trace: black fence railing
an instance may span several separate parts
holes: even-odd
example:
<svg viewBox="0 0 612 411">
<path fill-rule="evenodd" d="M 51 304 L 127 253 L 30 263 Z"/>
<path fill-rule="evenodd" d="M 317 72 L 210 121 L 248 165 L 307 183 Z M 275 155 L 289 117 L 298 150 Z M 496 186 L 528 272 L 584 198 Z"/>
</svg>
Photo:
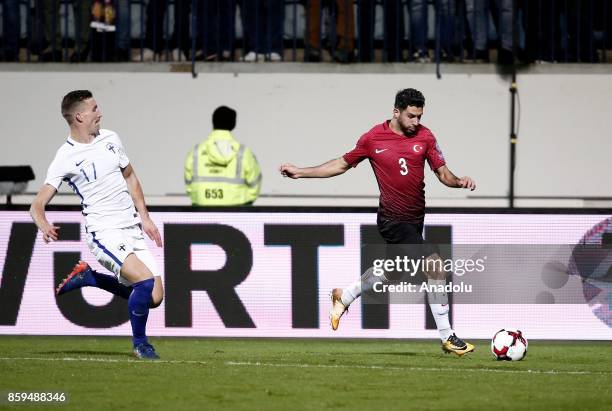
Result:
<svg viewBox="0 0 612 411">
<path fill-rule="evenodd" d="M 279 61 L 308 62 L 335 61 L 340 63 L 363 62 L 470 62 L 529 63 L 538 61 L 595 63 L 607 62 L 611 35 L 609 29 L 612 6 L 606 0 L 149 0 L 2 0 L 1 60 L 33 62 L 202 61 Z"/>
</svg>

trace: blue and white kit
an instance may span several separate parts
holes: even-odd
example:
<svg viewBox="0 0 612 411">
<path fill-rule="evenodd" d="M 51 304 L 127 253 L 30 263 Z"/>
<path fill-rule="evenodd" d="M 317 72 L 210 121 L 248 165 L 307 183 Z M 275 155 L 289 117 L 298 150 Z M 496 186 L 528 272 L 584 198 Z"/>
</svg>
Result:
<svg viewBox="0 0 612 411">
<path fill-rule="evenodd" d="M 116 275 L 121 283 L 127 284 L 126 280 L 120 276 L 121 265 L 132 252 L 150 269 L 154 276 L 159 276 L 159 271 L 154 258 L 146 246 L 140 225 L 141 221 L 135 207 L 122 172 L 130 163 L 118 135 L 113 131 L 102 129 L 90 144 L 81 144 L 70 137 L 58 150 L 48 170 L 45 182 L 58 190 L 62 182 L 66 182 L 81 199 L 82 210 L 86 221 L 87 243 L 92 253 L 101 264 Z"/>
</svg>

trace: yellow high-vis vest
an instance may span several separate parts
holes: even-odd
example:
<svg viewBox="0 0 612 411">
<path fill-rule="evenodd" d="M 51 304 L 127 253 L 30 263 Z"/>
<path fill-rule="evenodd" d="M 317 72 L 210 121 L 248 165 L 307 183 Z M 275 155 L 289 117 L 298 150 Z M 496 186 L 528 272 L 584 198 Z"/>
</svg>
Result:
<svg viewBox="0 0 612 411">
<path fill-rule="evenodd" d="M 185 161 L 184 176 L 187 193 L 190 197 L 193 205 L 200 206 L 219 206 L 240 205 L 252 203 L 259 195 L 262 177 L 258 162 L 251 150 L 234 139 L 231 133 L 226 130 L 214 130 L 205 140 L 195 146 L 188 154 Z"/>
</svg>

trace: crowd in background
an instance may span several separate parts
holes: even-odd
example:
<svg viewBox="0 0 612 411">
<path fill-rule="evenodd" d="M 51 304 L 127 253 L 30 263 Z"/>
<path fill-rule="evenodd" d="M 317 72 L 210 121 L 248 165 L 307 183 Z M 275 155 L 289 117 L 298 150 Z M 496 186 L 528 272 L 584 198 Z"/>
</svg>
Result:
<svg viewBox="0 0 612 411">
<path fill-rule="evenodd" d="M 608 29 L 612 7 L 606 0 L 259 0 L 0 0 L 2 7 L 2 37 L 0 61 L 79 62 L 96 61 L 243 61 L 368 62 L 493 61 L 503 64 L 540 61 L 561 62 L 605 62 L 610 36 Z"/>
</svg>

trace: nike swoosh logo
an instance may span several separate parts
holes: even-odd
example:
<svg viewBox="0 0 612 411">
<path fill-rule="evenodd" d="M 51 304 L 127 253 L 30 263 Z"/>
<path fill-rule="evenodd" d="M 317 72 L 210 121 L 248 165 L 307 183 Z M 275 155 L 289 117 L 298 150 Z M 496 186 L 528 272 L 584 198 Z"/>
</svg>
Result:
<svg viewBox="0 0 612 411">
<path fill-rule="evenodd" d="M 76 162 L 76 166 L 80 166 L 85 160 L 83 160 L 77 163 Z"/>
<path fill-rule="evenodd" d="M 383 152 L 389 149 L 375 149 L 375 153 L 378 154 Z"/>
<path fill-rule="evenodd" d="M 145 315 L 145 313 L 137 313 L 136 311 L 132 311 L 132 313 L 134 316 L 141 317 Z"/>
</svg>

